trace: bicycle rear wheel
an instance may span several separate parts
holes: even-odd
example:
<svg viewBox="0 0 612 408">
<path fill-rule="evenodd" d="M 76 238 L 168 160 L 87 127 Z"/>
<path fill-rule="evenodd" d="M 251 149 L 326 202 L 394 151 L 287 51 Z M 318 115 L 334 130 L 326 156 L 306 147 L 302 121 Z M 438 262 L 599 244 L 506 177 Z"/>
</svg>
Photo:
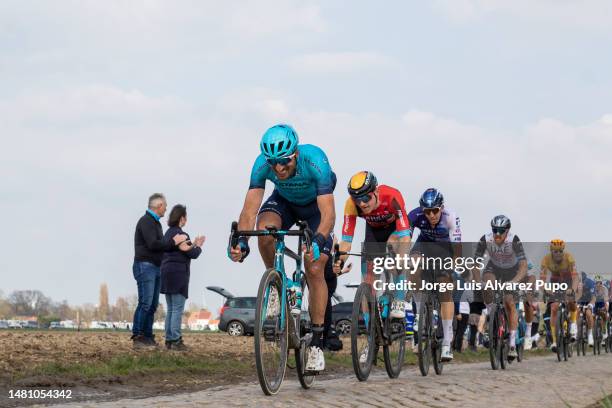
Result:
<svg viewBox="0 0 612 408">
<path fill-rule="evenodd" d="M 375 301 L 371 286 L 367 283 L 363 282 L 359 287 L 356 293 L 353 305 L 351 321 L 351 352 L 354 371 L 359 381 L 365 381 L 370 374 L 376 350 L 375 341 L 375 327 L 377 316 L 377 312 L 375 308 Z"/>
<path fill-rule="evenodd" d="M 585 322 L 584 316 L 581 313 L 578 318 L 577 327 L 576 346 L 577 352 L 577 356 L 580 356 L 583 351 L 584 344 L 583 342 L 586 331 L 584 326 Z"/>
<path fill-rule="evenodd" d="M 601 351 L 601 319 L 598 315 L 594 322 L 594 328 L 593 326 L 594 336 L 594 346 L 593 344 L 594 355 L 599 355 Z"/>
<path fill-rule="evenodd" d="M 427 294 L 425 294 L 419 308 L 419 312 L 418 340 L 417 351 L 419 367 L 422 376 L 428 376 L 431 359 L 432 325 L 432 311 L 430 302 Z"/>
<path fill-rule="evenodd" d="M 288 352 L 288 321 L 289 315 L 287 307 L 282 312 L 282 278 L 280 272 L 270 267 L 263 275 L 260 283 L 256 305 L 254 336 L 256 368 L 260 385 L 265 395 L 274 395 L 279 391 L 285 375 Z"/>
<path fill-rule="evenodd" d="M 524 348 L 525 342 L 529 340 L 525 338 L 526 323 L 523 315 L 519 315 L 519 318 L 517 334 L 516 348 L 517 356 L 517 362 L 521 362 L 523 360 Z"/>
<path fill-rule="evenodd" d="M 386 318 L 384 330 L 389 337 L 387 344 L 383 344 L 383 353 L 386 371 L 390 378 L 397 378 L 401 372 L 404 361 L 405 353 L 405 347 L 406 333 L 404 319 L 396 319 Z"/>
<path fill-rule="evenodd" d="M 500 362 L 502 339 L 499 336 L 499 323 L 497 310 L 498 304 L 493 304 L 490 311 L 489 316 L 488 334 L 489 336 L 489 351 L 491 366 L 493 370 L 497 370 L 499 368 Z"/>
</svg>

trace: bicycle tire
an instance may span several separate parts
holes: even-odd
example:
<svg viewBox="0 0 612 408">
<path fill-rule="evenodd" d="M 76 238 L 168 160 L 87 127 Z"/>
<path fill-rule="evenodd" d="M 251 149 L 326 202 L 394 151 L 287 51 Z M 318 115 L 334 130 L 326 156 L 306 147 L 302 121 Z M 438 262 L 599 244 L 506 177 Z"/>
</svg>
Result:
<svg viewBox="0 0 612 408">
<path fill-rule="evenodd" d="M 557 349 L 556 353 L 559 362 L 561 362 L 563 358 L 563 350 L 564 342 L 563 338 L 562 321 L 563 323 L 562 316 L 562 311 L 558 309 L 557 314 L 557 320 L 555 329 L 555 333 Z"/>
<path fill-rule="evenodd" d="M 290 322 L 297 320 L 297 327 L 292 328 L 291 333 L 296 333 L 299 338 L 299 347 L 294 348 L 295 363 L 297 376 L 301 386 L 305 389 L 311 388 L 315 381 L 316 376 L 315 373 L 310 373 L 305 370 L 307 359 L 307 352 L 311 337 L 309 337 L 305 329 L 302 325 L 302 320 L 301 315 L 298 319 L 290 318 Z M 308 299 L 308 288 L 303 279 L 301 281 L 303 299 Z"/>
<path fill-rule="evenodd" d="M 423 377 L 428 375 L 431 360 L 431 353 L 432 311 L 428 296 L 426 293 L 420 305 L 418 317 L 419 315 L 418 340 L 417 353 L 419 369 Z"/>
<path fill-rule="evenodd" d="M 282 282 L 281 273 L 271 267 L 264 274 L 260 282 L 256 304 L 256 315 L 254 333 L 255 356 L 258 379 L 263 392 L 267 395 L 275 395 L 280 389 L 286 372 L 288 352 L 289 314 L 287 303 L 285 309 L 285 324 L 283 329 L 279 328 L 282 299 L 278 298 L 278 314 L 271 318 L 267 316 L 268 310 L 269 296 L 286 296 L 282 291 Z M 278 341 L 278 361 L 267 362 L 264 350 L 267 344 Z M 277 295 L 269 295 L 274 292 Z"/>
<path fill-rule="evenodd" d="M 388 317 L 385 322 L 384 328 L 388 336 L 390 343 L 383 345 L 383 354 L 385 366 L 389 378 L 397 378 L 401 372 L 405 356 L 405 346 L 406 336 L 405 323 L 403 319 L 392 319 Z M 395 351 L 395 347 L 399 348 Z"/>
<path fill-rule="evenodd" d="M 489 323 L 488 327 L 489 341 L 489 350 L 490 360 L 491 366 L 493 370 L 498 370 L 500 363 L 499 359 L 501 348 L 501 342 L 499 338 L 499 331 L 498 326 L 499 324 L 497 316 L 497 304 L 493 304 L 493 305 L 489 314 Z"/>
<path fill-rule="evenodd" d="M 366 381 L 370 374 L 374 358 L 376 353 L 375 336 L 376 336 L 375 329 L 377 322 L 378 314 L 375 308 L 375 301 L 371 286 L 365 282 L 362 282 L 355 295 L 351 318 L 351 354 L 354 371 L 356 376 L 359 381 Z M 368 353 L 364 362 L 360 362 L 360 357 L 364 350 L 359 350 L 360 337 L 361 330 L 365 330 L 366 336 L 365 340 Z M 366 313 L 368 313 L 367 318 L 362 313 L 361 307 L 362 303 L 367 308 Z"/>
<path fill-rule="evenodd" d="M 506 369 L 509 363 L 508 357 L 509 345 L 509 338 L 508 321 L 505 308 L 502 304 L 498 309 L 498 317 L 500 322 L 500 326 L 502 329 L 500 333 L 501 343 L 500 352 L 500 367 L 504 370 Z"/>
<path fill-rule="evenodd" d="M 436 375 L 441 375 L 443 370 L 444 364 L 441 358 L 441 353 L 443 334 L 443 330 L 441 322 L 441 308 L 438 300 L 435 296 L 432 303 L 432 311 L 437 311 L 437 315 L 439 316 L 438 321 L 436 326 L 432 326 L 431 330 L 433 335 L 431 345 L 432 360 L 434 368 Z"/>
</svg>

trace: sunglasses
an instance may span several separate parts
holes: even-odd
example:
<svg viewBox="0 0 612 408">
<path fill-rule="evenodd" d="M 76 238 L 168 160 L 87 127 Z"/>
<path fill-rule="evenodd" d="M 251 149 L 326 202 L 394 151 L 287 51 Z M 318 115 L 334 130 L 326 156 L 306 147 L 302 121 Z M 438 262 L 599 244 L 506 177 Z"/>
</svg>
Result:
<svg viewBox="0 0 612 408">
<path fill-rule="evenodd" d="M 494 227 L 493 226 L 492 231 L 495 235 L 503 235 L 507 230 L 506 228 Z"/>
<path fill-rule="evenodd" d="M 436 215 L 440 212 L 440 208 L 436 207 L 435 208 L 431 208 L 423 209 L 423 212 L 427 215 Z"/>
<path fill-rule="evenodd" d="M 369 193 L 368 194 L 360 196 L 354 197 L 352 198 L 358 203 L 367 203 L 372 199 L 372 195 L 373 194 Z"/>
<path fill-rule="evenodd" d="M 272 167 L 279 165 L 284 166 L 291 162 L 296 155 L 295 153 L 288 156 L 280 158 L 275 159 L 269 158 L 266 159 L 267 163 Z"/>
<path fill-rule="evenodd" d="M 558 254 L 562 254 L 563 252 L 563 250 L 552 250 L 552 253 Z"/>
</svg>

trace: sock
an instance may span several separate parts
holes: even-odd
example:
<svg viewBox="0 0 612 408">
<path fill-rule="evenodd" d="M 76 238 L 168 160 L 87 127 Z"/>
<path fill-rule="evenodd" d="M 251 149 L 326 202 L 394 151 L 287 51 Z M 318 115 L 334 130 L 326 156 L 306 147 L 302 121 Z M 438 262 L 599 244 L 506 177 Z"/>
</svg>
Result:
<svg viewBox="0 0 612 408">
<path fill-rule="evenodd" d="M 451 320 L 442 320 L 443 332 L 444 336 L 442 344 L 444 346 L 450 346 L 452 340 L 453 332 L 452 323 L 454 322 Z"/>
<path fill-rule="evenodd" d="M 530 322 L 526 324 L 525 337 L 526 339 L 530 341 L 531 340 L 531 336 L 532 322 L 531 324 Z"/>
<path fill-rule="evenodd" d="M 510 339 L 509 337 L 510 343 L 510 347 L 515 347 L 516 345 L 516 330 L 511 330 L 510 333 Z"/>
<path fill-rule="evenodd" d="M 556 328 L 555 326 L 551 324 L 550 326 L 551 330 L 552 342 L 554 344 L 556 344 Z"/>
<path fill-rule="evenodd" d="M 323 329 L 324 331 L 324 326 L 322 325 L 312 324 L 312 336 L 313 334 L 310 344 L 310 346 L 315 346 L 321 348 Z"/>
</svg>

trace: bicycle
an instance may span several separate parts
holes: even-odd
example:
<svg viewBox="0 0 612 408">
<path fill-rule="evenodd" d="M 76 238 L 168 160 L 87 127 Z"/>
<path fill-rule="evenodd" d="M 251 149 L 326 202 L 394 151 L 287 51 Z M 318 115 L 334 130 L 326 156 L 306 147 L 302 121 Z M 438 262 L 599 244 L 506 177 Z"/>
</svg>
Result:
<svg viewBox="0 0 612 408">
<path fill-rule="evenodd" d="M 578 305 L 578 309 L 577 330 L 576 342 L 577 356 L 585 356 L 588 342 L 587 337 L 588 330 L 587 317 L 585 311 L 588 306 L 582 305 Z"/>
<path fill-rule="evenodd" d="M 257 373 L 261 388 L 266 395 L 274 395 L 280 390 L 286 372 L 289 349 L 294 348 L 296 369 L 300 384 L 306 390 L 313 385 L 316 372 L 309 372 L 305 370 L 307 358 L 306 351 L 312 335 L 302 323 L 301 314 L 301 295 L 304 291 L 306 283 L 303 267 L 302 250 L 303 244 L 310 251 L 312 233 L 305 222 L 298 221 L 299 230 L 280 230 L 272 226 L 266 226 L 266 230 L 238 231 L 238 222 L 233 222 L 231 227 L 230 242 L 231 247 L 237 247 L 239 237 L 262 236 L 272 236 L 275 241 L 275 250 L 274 267 L 268 268 L 262 276 L 257 294 L 254 335 L 255 356 Z M 299 236 L 297 254 L 285 246 L 284 236 Z M 296 261 L 296 269 L 291 278 L 285 272 L 284 259 L 285 255 Z"/>
<path fill-rule="evenodd" d="M 354 299 L 351 320 L 351 354 L 354 371 L 359 381 L 366 381 L 369 376 L 373 364 L 379 349 L 382 345 L 385 368 L 389 378 L 398 378 L 404 362 L 406 333 L 404 319 L 394 319 L 390 317 L 390 307 L 394 298 L 393 292 L 385 284 L 385 289 L 380 296 L 375 293 L 373 286 L 366 282 L 362 282 L 358 288 Z M 358 253 L 350 253 L 339 250 L 339 245 L 335 244 L 334 262 L 338 261 L 340 256 L 349 255 L 361 257 L 362 261 L 362 276 L 367 272 L 367 257 L 378 256 L 384 257 L 395 255 L 391 246 L 387 246 L 387 253 L 376 254 L 370 251 Z M 384 267 L 385 283 L 393 282 L 390 271 Z"/>
<path fill-rule="evenodd" d="M 510 333 L 508 317 L 503 302 L 504 292 L 497 289 L 494 293 L 494 299 L 489 316 L 489 323 L 488 327 L 489 339 L 489 351 L 491 367 L 494 371 L 499 368 L 506 369 L 507 365 L 509 348 L 509 337 Z"/>
<path fill-rule="evenodd" d="M 593 347 L 593 351 L 594 355 L 601 355 L 601 344 L 603 340 L 602 326 L 603 320 L 599 312 L 595 313 L 594 312 L 593 335 L 594 342 Z"/>
<path fill-rule="evenodd" d="M 607 336 L 605 345 L 606 353 L 608 353 L 612 352 L 612 314 L 608 313 L 608 318 L 606 322 L 606 324 Z"/>
<path fill-rule="evenodd" d="M 557 318 L 555 330 L 556 345 L 557 351 L 556 349 L 557 357 L 559 362 L 568 360 L 568 358 L 572 356 L 571 337 L 569 326 L 570 328 L 569 314 L 566 302 L 566 292 L 563 291 L 552 293 L 552 297 L 559 305 L 557 311 Z"/>
</svg>

